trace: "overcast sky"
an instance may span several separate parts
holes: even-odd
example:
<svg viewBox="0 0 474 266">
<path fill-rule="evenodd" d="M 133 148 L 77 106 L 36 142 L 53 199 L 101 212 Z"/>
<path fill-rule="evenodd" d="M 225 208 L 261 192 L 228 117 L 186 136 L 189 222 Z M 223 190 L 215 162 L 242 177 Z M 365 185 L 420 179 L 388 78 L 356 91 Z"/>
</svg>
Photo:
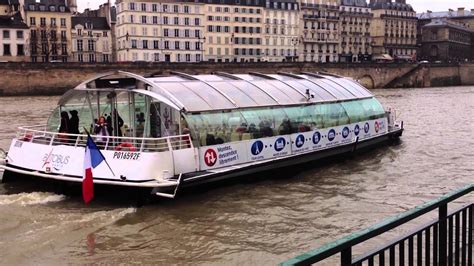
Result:
<svg viewBox="0 0 474 266">
<path fill-rule="evenodd" d="M 417 13 L 426 12 L 426 10 L 437 11 L 446 11 L 450 8 L 455 10 L 459 7 L 464 7 L 467 9 L 474 9 L 474 0 L 450 0 L 452 1 L 444 0 L 407 0 L 407 2 L 413 6 Z M 86 8 L 96 9 L 102 3 L 108 2 L 105 0 L 77 0 L 80 12 Z M 116 0 L 111 0 L 111 3 L 114 4 Z M 136 1 L 139 2 L 139 0 Z"/>
</svg>

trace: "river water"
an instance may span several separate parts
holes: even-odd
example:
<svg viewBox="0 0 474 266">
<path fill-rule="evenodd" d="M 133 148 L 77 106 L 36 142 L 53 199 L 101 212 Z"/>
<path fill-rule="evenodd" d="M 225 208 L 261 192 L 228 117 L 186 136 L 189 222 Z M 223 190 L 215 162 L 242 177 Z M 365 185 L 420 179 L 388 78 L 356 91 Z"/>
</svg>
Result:
<svg viewBox="0 0 474 266">
<path fill-rule="evenodd" d="M 131 202 L 120 200 L 123 195 L 98 196 L 90 206 L 84 205 L 79 193 L 63 195 L 46 191 L 36 184 L 22 183 L 0 184 L 0 265 L 28 264 L 141 263 L 153 264 L 258 265 L 271 265 L 363 228 L 473 182 L 474 178 L 474 87 L 450 87 L 444 88 L 378 90 L 373 91 L 384 105 L 398 110 L 399 118 L 403 120 L 406 130 L 399 145 L 381 148 L 356 156 L 306 169 L 296 168 L 273 174 L 277 177 L 252 181 L 252 176 L 241 183 L 231 183 L 204 190 L 191 191 L 176 200 L 159 201 L 136 209 Z M 0 147 L 6 150 L 17 126 L 43 124 L 59 97 L 19 97 L 15 98 L 0 98 Z"/>
</svg>

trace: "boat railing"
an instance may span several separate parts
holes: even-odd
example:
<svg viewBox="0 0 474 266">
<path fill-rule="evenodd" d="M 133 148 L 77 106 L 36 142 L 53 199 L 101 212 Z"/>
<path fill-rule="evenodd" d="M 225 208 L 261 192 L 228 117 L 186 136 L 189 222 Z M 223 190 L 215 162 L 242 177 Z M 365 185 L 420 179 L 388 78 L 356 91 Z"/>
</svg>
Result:
<svg viewBox="0 0 474 266">
<path fill-rule="evenodd" d="M 104 150 L 126 151 L 135 152 L 161 152 L 193 148 L 193 144 L 191 140 L 191 136 L 187 134 L 188 135 L 179 135 L 157 138 L 122 137 L 110 136 L 101 136 L 91 135 L 98 148 Z M 16 135 L 16 139 L 26 142 L 52 146 L 62 145 L 78 147 L 85 147 L 87 142 L 87 135 L 83 134 L 73 134 L 54 132 L 48 131 L 45 126 L 32 126 L 28 127 L 19 127 Z"/>
</svg>

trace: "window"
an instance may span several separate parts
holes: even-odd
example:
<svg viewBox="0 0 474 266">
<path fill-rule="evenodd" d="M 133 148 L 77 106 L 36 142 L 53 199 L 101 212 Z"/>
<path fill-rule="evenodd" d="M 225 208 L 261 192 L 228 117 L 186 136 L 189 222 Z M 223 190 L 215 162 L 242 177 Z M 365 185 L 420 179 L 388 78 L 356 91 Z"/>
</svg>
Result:
<svg viewBox="0 0 474 266">
<path fill-rule="evenodd" d="M 17 31 L 16 34 L 16 38 L 19 39 L 23 39 L 24 38 L 24 34 L 23 31 Z"/>
<path fill-rule="evenodd" d="M 199 18 L 195 18 L 195 20 L 194 24 L 197 26 L 201 25 L 200 24 L 200 19 Z"/>
<path fill-rule="evenodd" d="M 174 37 L 179 37 L 179 29 L 175 29 L 174 32 Z"/>
<path fill-rule="evenodd" d="M 24 50 L 24 45 L 22 44 L 18 44 L 17 47 L 17 54 L 18 56 L 22 56 L 25 55 Z"/>
<path fill-rule="evenodd" d="M 153 24 L 158 24 L 158 17 L 157 16 L 153 16 L 152 20 Z"/>
<path fill-rule="evenodd" d="M 200 38 L 200 30 L 195 30 L 195 36 L 196 38 Z"/>
<path fill-rule="evenodd" d="M 61 40 L 65 41 L 67 38 L 67 36 L 66 33 L 67 35 L 66 31 L 61 31 Z"/>
<path fill-rule="evenodd" d="M 93 54 L 89 54 L 89 62 L 95 62 L 95 55 Z"/>
<path fill-rule="evenodd" d="M 3 39 L 10 39 L 10 31 L 8 30 L 3 30 Z"/>
<path fill-rule="evenodd" d="M 131 10 L 135 10 L 135 3 L 129 3 L 129 9 Z"/>
<path fill-rule="evenodd" d="M 56 27 L 56 18 L 51 18 L 50 22 L 52 27 Z"/>
<path fill-rule="evenodd" d="M 143 49 L 148 49 L 148 41 L 147 40 L 143 40 L 142 39 Z"/>
<path fill-rule="evenodd" d="M 189 6 L 184 6 L 184 13 L 190 13 L 189 8 Z"/>
<path fill-rule="evenodd" d="M 153 12 L 157 12 L 157 4 L 152 4 L 152 10 Z"/>
<path fill-rule="evenodd" d="M 168 17 L 164 17 L 163 20 L 163 24 L 168 25 L 169 24 Z"/>
<path fill-rule="evenodd" d="M 189 17 L 188 19 L 186 16 L 185 21 L 185 25 L 189 25 L 190 23 Z"/>
<path fill-rule="evenodd" d="M 4 44 L 3 47 L 3 55 L 11 55 L 10 44 Z"/>
<path fill-rule="evenodd" d="M 179 50 L 180 48 L 180 42 L 179 41 L 175 41 L 175 49 Z"/>
<path fill-rule="evenodd" d="M 169 46 L 169 41 L 165 41 L 164 44 L 165 49 L 170 49 Z"/>
<path fill-rule="evenodd" d="M 77 32 L 78 36 L 82 36 L 82 29 L 78 29 Z"/>
<path fill-rule="evenodd" d="M 30 26 L 32 26 L 36 25 L 36 18 L 34 17 L 30 17 Z"/>
<path fill-rule="evenodd" d="M 67 44 L 63 43 L 62 45 L 61 43 L 61 47 L 62 53 L 63 55 L 67 55 Z"/>
<path fill-rule="evenodd" d="M 42 17 L 41 19 L 40 17 L 40 26 L 44 26 L 42 27 L 46 26 L 46 18 Z"/>
<path fill-rule="evenodd" d="M 174 17 L 174 23 L 175 25 L 179 25 L 179 18 L 178 17 Z"/>
<path fill-rule="evenodd" d="M 159 41 L 155 40 L 153 42 L 153 48 L 155 49 L 159 49 Z"/>
<path fill-rule="evenodd" d="M 142 3 L 141 6 L 141 10 L 146 12 L 147 11 L 147 7 L 146 3 Z"/>
<path fill-rule="evenodd" d="M 169 36 L 169 29 L 164 29 L 164 36 L 167 37 Z"/>
<path fill-rule="evenodd" d="M 107 37 L 108 36 L 108 32 L 106 31 L 103 32 L 103 37 Z"/>
<path fill-rule="evenodd" d="M 146 24 L 147 22 L 147 17 L 145 16 L 141 16 L 141 20 L 142 24 Z"/>
<path fill-rule="evenodd" d="M 83 54 L 78 54 L 78 58 L 77 56 L 78 60 L 78 62 L 83 62 L 84 61 L 83 58 Z"/>
<path fill-rule="evenodd" d="M 185 48 L 186 50 L 190 50 L 190 43 L 191 42 L 187 41 L 185 43 Z"/>
<path fill-rule="evenodd" d="M 173 7 L 173 11 L 174 13 L 178 13 L 179 11 L 179 6 L 178 5 L 174 5 Z"/>
<path fill-rule="evenodd" d="M 77 40 L 77 50 L 79 51 L 83 51 L 83 40 Z"/>
<path fill-rule="evenodd" d="M 94 40 L 88 40 L 88 51 L 95 51 L 95 45 Z"/>
<path fill-rule="evenodd" d="M 137 47 L 137 40 L 132 40 L 132 48 L 136 49 Z"/>
</svg>

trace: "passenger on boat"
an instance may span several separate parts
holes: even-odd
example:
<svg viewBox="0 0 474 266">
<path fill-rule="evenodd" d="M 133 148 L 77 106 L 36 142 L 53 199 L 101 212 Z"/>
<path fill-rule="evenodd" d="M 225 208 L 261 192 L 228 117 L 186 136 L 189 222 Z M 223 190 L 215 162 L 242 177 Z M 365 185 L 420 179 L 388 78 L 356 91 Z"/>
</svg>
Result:
<svg viewBox="0 0 474 266">
<path fill-rule="evenodd" d="M 71 117 L 69 120 L 68 129 L 68 133 L 73 134 L 80 134 L 79 127 L 79 122 L 78 111 L 76 110 L 72 110 L 70 111 Z"/>
<path fill-rule="evenodd" d="M 68 124 L 70 123 L 69 120 L 69 116 L 67 112 L 66 111 L 62 111 L 61 114 L 61 120 L 59 129 L 59 133 L 68 133 Z"/>
<path fill-rule="evenodd" d="M 279 127 L 279 135 L 287 135 L 292 133 L 292 126 L 289 118 L 287 117 L 285 117 Z"/>
<path fill-rule="evenodd" d="M 64 135 L 68 133 L 68 126 L 70 122 L 69 121 L 69 116 L 67 112 L 66 111 L 62 111 L 61 114 L 61 120 L 59 130 L 58 138 L 60 142 L 67 142 L 68 140 L 68 136 L 66 135 Z"/>
<path fill-rule="evenodd" d="M 273 132 L 270 121 L 268 119 L 264 119 L 259 123 L 260 133 L 262 137 L 271 137 L 273 136 Z"/>
<path fill-rule="evenodd" d="M 121 128 L 124 125 L 124 121 L 123 120 L 118 113 L 116 109 L 114 109 L 114 110 L 111 114 L 106 117 L 106 121 L 108 125 L 108 132 L 110 136 L 117 136 L 121 137 L 123 136 Z M 112 123 L 112 113 L 114 117 L 115 124 Z M 117 126 L 117 128 L 114 127 Z"/>
<path fill-rule="evenodd" d="M 98 120 L 94 127 L 94 132 L 97 136 L 96 140 L 98 141 L 96 142 L 106 142 L 109 135 L 109 127 L 104 116 L 101 116 Z"/>
</svg>

